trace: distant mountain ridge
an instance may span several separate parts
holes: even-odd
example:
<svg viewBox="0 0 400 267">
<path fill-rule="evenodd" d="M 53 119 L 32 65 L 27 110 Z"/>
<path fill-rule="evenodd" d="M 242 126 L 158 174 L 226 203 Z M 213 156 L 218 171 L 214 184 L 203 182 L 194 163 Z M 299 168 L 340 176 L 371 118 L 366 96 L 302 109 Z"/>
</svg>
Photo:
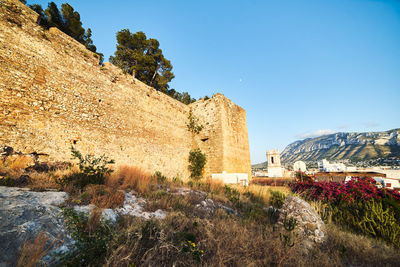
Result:
<svg viewBox="0 0 400 267">
<path fill-rule="evenodd" d="M 322 136 L 314 138 L 309 138 L 296 141 L 288 145 L 281 154 L 281 161 L 287 163 L 292 163 L 298 160 L 309 161 L 314 161 L 323 159 L 334 160 L 350 159 L 353 160 L 366 160 L 379 158 L 396 157 L 400 157 L 400 128 L 381 132 L 367 132 L 359 133 L 355 132 L 349 133 L 341 132 Z"/>
</svg>

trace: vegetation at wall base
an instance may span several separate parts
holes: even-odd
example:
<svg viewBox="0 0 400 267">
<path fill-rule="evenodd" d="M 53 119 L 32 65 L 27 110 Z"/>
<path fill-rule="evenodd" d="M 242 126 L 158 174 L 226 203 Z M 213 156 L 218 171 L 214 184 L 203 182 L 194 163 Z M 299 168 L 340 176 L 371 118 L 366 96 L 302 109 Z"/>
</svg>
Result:
<svg viewBox="0 0 400 267">
<path fill-rule="evenodd" d="M 174 211 L 169 213 L 165 219 L 159 220 L 145 220 L 141 218 L 129 217 L 123 217 L 112 227 L 112 231 L 106 231 L 100 242 L 96 240 L 97 257 L 93 257 L 94 247 L 90 253 L 83 252 L 81 256 L 77 253 L 86 248 L 85 245 L 80 246 L 76 253 L 69 256 L 69 266 L 80 261 L 92 266 L 227 266 L 279 266 L 375 266 L 381 264 L 394 267 L 398 261 L 396 251 L 371 239 L 349 233 L 343 232 L 333 225 L 328 226 L 329 239 L 322 247 L 314 247 L 307 256 L 303 252 L 303 247 L 297 243 L 295 238 L 287 243 L 284 236 L 289 236 L 291 229 L 288 222 L 288 231 L 280 233 L 273 230 L 273 229 L 252 221 L 243 221 L 240 217 L 228 215 L 221 211 L 210 219 L 191 216 L 181 212 Z M 96 235 L 88 237 L 86 227 L 79 227 L 80 235 L 84 235 L 83 241 L 92 238 Z M 106 251 L 103 250 L 103 244 L 106 244 Z"/>
<path fill-rule="evenodd" d="M 108 167 L 109 164 L 113 164 L 114 160 L 110 159 L 104 155 L 97 157 L 93 156 L 95 155 L 88 154 L 84 156 L 73 146 L 71 146 L 72 159 L 77 159 L 80 172 L 70 174 L 63 177 L 56 182 L 63 188 L 71 184 L 81 189 L 90 184 L 104 184 L 106 175 L 107 175 L 114 171 Z"/>
<path fill-rule="evenodd" d="M 189 153 L 189 164 L 188 169 L 191 171 L 190 178 L 197 180 L 203 177 L 203 171 L 207 161 L 206 154 L 202 153 L 202 152 L 198 147 L 197 149 L 191 150 Z"/>
</svg>

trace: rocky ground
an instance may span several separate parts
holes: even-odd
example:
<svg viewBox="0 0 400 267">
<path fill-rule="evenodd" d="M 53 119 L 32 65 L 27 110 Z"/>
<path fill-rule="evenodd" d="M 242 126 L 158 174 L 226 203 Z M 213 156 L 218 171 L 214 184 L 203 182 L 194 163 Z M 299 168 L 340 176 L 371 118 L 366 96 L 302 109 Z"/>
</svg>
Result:
<svg viewBox="0 0 400 267">
<path fill-rule="evenodd" d="M 45 192 L 33 192 L 26 188 L 6 187 L 0 185 L 0 240 L 4 253 L 0 253 L 0 266 L 15 266 L 24 242 L 35 239 L 40 233 L 44 233 L 49 240 L 46 244 L 47 254 L 43 259 L 47 264 L 52 264 L 57 258 L 55 253 L 68 251 L 75 241 L 69 235 L 62 214 L 61 204 L 68 199 L 68 194 L 64 192 L 49 191 Z M 296 230 L 297 240 L 304 240 L 306 246 L 311 248 L 314 242 L 321 243 L 324 239 L 324 224 L 317 214 L 307 202 L 295 197 L 288 197 L 280 211 L 276 210 L 280 215 L 277 226 L 285 229 L 285 218 L 295 218 L 297 225 Z M 167 212 L 159 209 L 153 212 L 146 210 L 146 200 L 131 193 L 125 193 L 125 199 L 122 207 L 114 209 L 102 209 L 102 217 L 114 224 L 120 215 L 127 215 L 149 219 L 164 219 Z M 194 205 L 193 213 L 205 217 L 211 217 L 216 210 L 223 209 L 228 214 L 241 215 L 233 209 L 206 197 L 207 193 L 184 188 L 174 189 L 174 194 L 184 196 L 189 194 L 196 195 L 198 203 Z M 91 204 L 82 206 L 74 206 L 75 210 L 79 212 L 90 213 L 95 206 Z"/>
<path fill-rule="evenodd" d="M 33 192 L 28 189 L 22 188 L 8 187 L 0 186 L 0 242 L 2 245 L 2 253 L 0 253 L 0 266 L 15 266 L 18 258 L 18 253 L 26 240 L 34 240 L 39 233 L 45 233 L 49 239 L 48 246 L 53 245 L 49 253 L 63 251 L 74 241 L 68 236 L 61 213 L 61 209 L 57 206 L 65 201 L 68 196 L 65 192 Z"/>
<path fill-rule="evenodd" d="M 48 255 L 44 260 L 48 263 L 52 263 L 54 260 L 51 255 L 55 255 L 55 253 L 67 251 L 73 243 L 73 239 L 68 235 L 62 214 L 62 210 L 59 206 L 68 198 L 68 194 L 64 192 L 35 192 L 31 191 L 27 188 L 10 187 L 0 186 L 0 241 L 3 253 L 0 253 L 0 266 L 15 266 L 19 256 L 19 253 L 25 241 L 33 241 L 40 233 L 44 233 L 48 239 L 47 245 Z M 157 210 L 153 212 L 144 211 L 144 207 L 146 202 L 143 198 L 139 198 L 130 193 L 125 193 L 125 199 L 124 204 L 121 208 L 113 209 L 104 209 L 102 212 L 104 219 L 115 222 L 119 215 L 130 215 L 147 219 L 154 218 L 165 218 L 166 212 L 161 210 Z M 79 212 L 90 213 L 95 205 L 88 205 L 84 206 L 75 206 L 74 209 Z"/>
</svg>

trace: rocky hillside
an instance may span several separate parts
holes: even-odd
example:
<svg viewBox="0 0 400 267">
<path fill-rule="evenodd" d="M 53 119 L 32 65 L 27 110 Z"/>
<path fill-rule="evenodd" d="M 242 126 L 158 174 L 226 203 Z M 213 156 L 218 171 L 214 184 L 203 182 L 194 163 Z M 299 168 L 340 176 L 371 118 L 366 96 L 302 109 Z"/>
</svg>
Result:
<svg viewBox="0 0 400 267">
<path fill-rule="evenodd" d="M 281 154 L 281 161 L 287 163 L 299 160 L 308 161 L 313 161 L 323 159 L 340 160 L 344 159 L 357 160 L 364 160 L 380 158 L 395 157 L 400 157 L 400 129 L 395 129 L 382 132 L 346 133 L 342 132 L 313 138 L 309 138 L 297 141 L 288 145 Z"/>
</svg>

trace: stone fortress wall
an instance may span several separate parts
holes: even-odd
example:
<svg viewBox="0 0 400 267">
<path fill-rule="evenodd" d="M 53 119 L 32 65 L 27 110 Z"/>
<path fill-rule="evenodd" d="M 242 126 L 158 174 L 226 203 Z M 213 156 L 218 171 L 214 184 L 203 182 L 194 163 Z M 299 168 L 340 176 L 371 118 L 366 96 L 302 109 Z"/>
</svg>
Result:
<svg viewBox="0 0 400 267">
<path fill-rule="evenodd" d="M 12 146 L 18 152 L 43 154 L 46 160 L 70 160 L 70 144 L 74 144 L 82 153 L 89 153 L 97 155 L 105 154 L 116 160 L 117 164 L 137 166 L 149 172 L 159 171 L 168 176 L 188 177 L 188 156 L 191 149 L 199 147 L 207 154 L 206 176 L 224 171 L 228 173 L 248 173 L 250 178 L 251 170 L 246 117 L 245 111 L 221 94 L 217 94 L 207 101 L 200 100 L 190 105 L 186 105 L 148 86 L 131 76 L 123 74 L 121 70 L 109 63 L 99 66 L 97 55 L 88 50 L 81 44 L 55 28 L 45 31 L 36 22 L 39 15 L 17 0 L 0 0 L 0 145 Z M 197 136 L 187 130 L 188 116 L 191 109 L 205 127 Z"/>
</svg>

